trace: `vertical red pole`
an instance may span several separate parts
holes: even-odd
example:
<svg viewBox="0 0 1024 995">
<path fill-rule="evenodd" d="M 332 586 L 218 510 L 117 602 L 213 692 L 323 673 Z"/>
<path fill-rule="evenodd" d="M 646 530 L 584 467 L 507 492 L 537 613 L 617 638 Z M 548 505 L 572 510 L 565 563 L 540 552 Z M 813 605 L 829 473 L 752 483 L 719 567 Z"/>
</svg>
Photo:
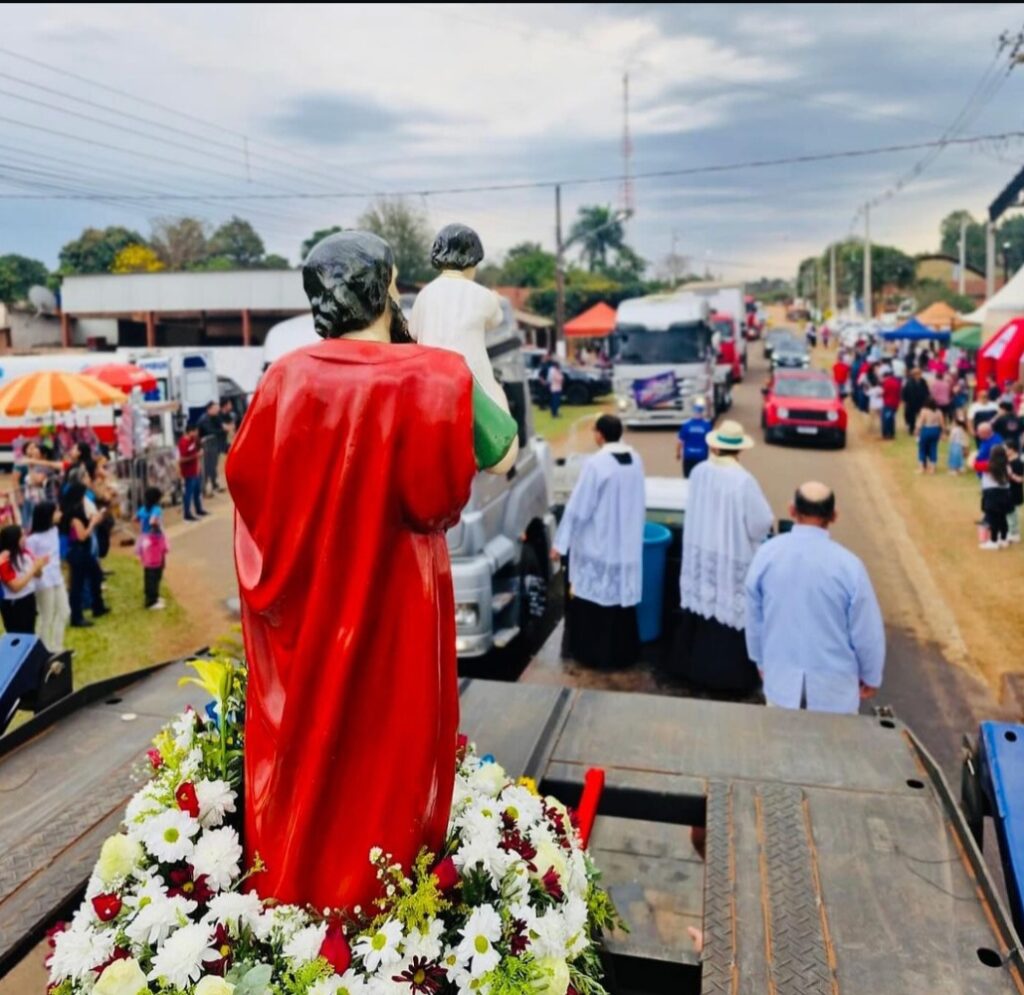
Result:
<svg viewBox="0 0 1024 995">
<path fill-rule="evenodd" d="M 247 309 L 243 309 L 241 313 L 242 329 L 242 342 L 243 346 L 247 347 L 251 345 L 251 312 Z"/>
<path fill-rule="evenodd" d="M 61 311 L 60 319 L 61 341 L 63 348 L 70 348 L 71 344 L 71 338 L 70 315 L 65 311 Z"/>
<path fill-rule="evenodd" d="M 589 768 L 585 774 L 584 785 L 580 801 L 577 810 L 577 819 L 580 838 L 584 848 L 588 845 L 596 816 L 599 803 L 605 784 L 605 771 L 600 768 Z"/>
<path fill-rule="evenodd" d="M 155 313 L 149 310 L 146 314 L 146 347 L 151 349 L 156 347 Z"/>
</svg>

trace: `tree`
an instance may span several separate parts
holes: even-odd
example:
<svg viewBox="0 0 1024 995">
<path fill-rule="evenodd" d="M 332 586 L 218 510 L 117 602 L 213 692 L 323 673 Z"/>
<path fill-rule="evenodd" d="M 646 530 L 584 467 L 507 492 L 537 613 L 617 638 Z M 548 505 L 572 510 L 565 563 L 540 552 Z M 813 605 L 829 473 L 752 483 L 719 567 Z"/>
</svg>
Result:
<svg viewBox="0 0 1024 995">
<path fill-rule="evenodd" d="M 616 218 L 611 206 L 594 205 L 581 207 L 569 233 L 569 240 L 580 245 L 582 258 L 586 261 L 589 269 L 594 271 L 607 265 L 607 257 L 609 249 L 621 249 L 624 244 L 624 228 L 621 220 Z"/>
<path fill-rule="evenodd" d="M 399 275 L 405 282 L 417 282 L 429 280 L 433 274 L 430 259 L 432 236 L 425 214 L 409 204 L 401 197 L 389 198 L 380 198 L 365 211 L 357 223 L 360 228 L 373 232 L 389 243 L 392 249 Z"/>
<path fill-rule="evenodd" d="M 986 263 L 985 236 L 985 224 L 976 221 L 968 211 L 962 209 L 951 212 L 940 222 L 940 252 L 959 260 L 961 221 L 966 221 L 966 264 L 984 273 Z"/>
<path fill-rule="evenodd" d="M 224 258 L 230 262 L 234 268 L 247 269 L 260 267 L 265 253 L 265 245 L 249 221 L 234 216 L 216 230 L 210 240 L 209 247 L 211 256 Z"/>
<path fill-rule="evenodd" d="M 613 264 L 602 267 L 602 271 L 617 283 L 630 284 L 640 282 L 647 267 L 647 261 L 628 246 L 624 244 L 617 249 Z"/>
<path fill-rule="evenodd" d="M 49 274 L 47 268 L 42 262 L 17 254 L 0 255 L 0 302 L 11 303 L 26 299 L 30 288 L 35 285 L 46 285 Z"/>
<path fill-rule="evenodd" d="M 501 283 L 508 286 L 537 287 L 547 286 L 555 283 L 556 257 L 543 249 L 538 242 L 524 242 L 513 246 L 507 251 L 503 265 Z"/>
<path fill-rule="evenodd" d="M 300 251 L 301 260 L 305 260 L 311 250 L 318 242 L 332 234 L 340 232 L 344 230 L 341 226 L 335 225 L 330 227 L 316 230 L 308 238 L 303 241 Z"/>
<path fill-rule="evenodd" d="M 187 216 L 156 219 L 153 223 L 150 243 L 169 270 L 179 271 L 194 268 L 205 260 L 209 252 L 207 225 L 199 219 Z"/>
<path fill-rule="evenodd" d="M 88 228 L 76 239 L 65 244 L 59 252 L 59 273 L 64 274 L 93 274 L 110 272 L 118 252 L 129 245 L 146 245 L 145 240 L 139 233 L 121 226 L 112 226 L 104 229 Z"/>
<path fill-rule="evenodd" d="M 915 284 L 913 290 L 916 309 L 921 310 L 938 301 L 943 301 L 962 313 L 969 313 L 975 309 L 976 304 L 972 298 L 956 293 L 944 281 L 933 279 L 924 279 Z"/>
<path fill-rule="evenodd" d="M 139 244 L 132 244 L 125 247 L 118 252 L 111 267 L 111 272 L 118 274 L 137 273 L 148 273 L 157 272 L 165 269 L 165 265 L 154 250 L 147 245 Z"/>
<path fill-rule="evenodd" d="M 261 262 L 261 268 L 272 270 L 289 269 L 291 265 L 288 259 L 278 254 L 267 254 Z"/>
<path fill-rule="evenodd" d="M 1003 264 L 1003 257 L 1005 252 L 1008 271 L 1011 276 L 1024 265 L 1024 216 L 1016 215 L 1006 219 L 998 228 L 996 233 L 997 263 L 1000 268 Z M 1005 246 L 1008 241 L 1011 247 L 1007 250 Z"/>
</svg>

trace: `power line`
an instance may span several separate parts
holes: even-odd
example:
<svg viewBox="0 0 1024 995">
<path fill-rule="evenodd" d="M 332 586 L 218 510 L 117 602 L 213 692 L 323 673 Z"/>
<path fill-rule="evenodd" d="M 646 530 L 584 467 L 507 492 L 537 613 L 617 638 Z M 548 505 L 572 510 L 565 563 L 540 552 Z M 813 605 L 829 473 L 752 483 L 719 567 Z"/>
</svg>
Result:
<svg viewBox="0 0 1024 995">
<path fill-rule="evenodd" d="M 189 201 L 200 196 L 211 201 L 250 201 L 346 199 L 372 197 L 420 197 L 552 188 L 557 185 L 568 186 L 620 183 L 625 178 L 621 173 L 600 176 L 505 182 L 437 188 L 416 188 L 384 190 L 357 193 L 350 191 L 318 192 L 305 191 L 281 193 L 202 194 L 161 193 L 148 196 L 119 198 L 127 201 L 134 200 Z M 983 142 L 997 140 L 1024 139 L 1024 131 L 1008 131 L 977 136 L 939 139 L 935 140 L 766 159 L 760 159 L 685 168 L 643 171 L 632 174 L 634 180 L 681 177 L 870 157 L 947 146 L 971 146 Z M 0 121 L 9 120 L 0 116 Z"/>
</svg>

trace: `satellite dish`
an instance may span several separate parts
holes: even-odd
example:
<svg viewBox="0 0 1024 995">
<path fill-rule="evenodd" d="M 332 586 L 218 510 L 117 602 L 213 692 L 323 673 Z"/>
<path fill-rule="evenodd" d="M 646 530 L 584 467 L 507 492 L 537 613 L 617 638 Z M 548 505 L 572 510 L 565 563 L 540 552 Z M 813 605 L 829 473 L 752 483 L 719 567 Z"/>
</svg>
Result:
<svg viewBox="0 0 1024 995">
<path fill-rule="evenodd" d="M 29 302 L 35 307 L 37 315 L 42 313 L 51 314 L 57 312 L 57 299 L 53 292 L 44 286 L 38 285 L 31 287 L 28 293 Z"/>
</svg>

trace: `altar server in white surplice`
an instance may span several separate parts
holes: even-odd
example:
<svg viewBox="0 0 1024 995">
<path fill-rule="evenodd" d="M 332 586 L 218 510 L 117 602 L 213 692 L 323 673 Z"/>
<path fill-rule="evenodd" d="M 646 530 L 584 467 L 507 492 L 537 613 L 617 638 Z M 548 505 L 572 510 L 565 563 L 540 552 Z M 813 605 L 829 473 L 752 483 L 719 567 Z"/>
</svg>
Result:
<svg viewBox="0 0 1024 995">
<path fill-rule="evenodd" d="M 635 663 L 639 649 L 636 609 L 642 595 L 642 564 L 645 511 L 644 468 L 638 453 L 620 441 L 623 429 L 618 417 L 603 414 L 597 421 L 594 434 L 600 451 L 588 458 L 568 502 L 554 542 L 555 555 L 569 555 L 570 593 L 566 609 L 567 644 L 570 656 L 586 666 L 618 669 Z"/>
</svg>

